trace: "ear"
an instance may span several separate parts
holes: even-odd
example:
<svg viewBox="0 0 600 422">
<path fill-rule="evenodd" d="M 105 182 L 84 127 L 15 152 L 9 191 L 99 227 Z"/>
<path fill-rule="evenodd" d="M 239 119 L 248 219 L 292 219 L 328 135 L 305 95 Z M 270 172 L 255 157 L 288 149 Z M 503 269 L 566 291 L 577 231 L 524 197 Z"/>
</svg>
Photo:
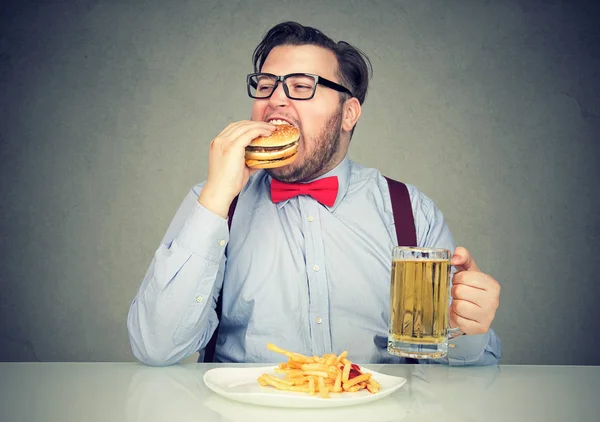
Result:
<svg viewBox="0 0 600 422">
<path fill-rule="evenodd" d="M 349 132 L 353 129 L 357 122 L 361 114 L 361 106 L 357 98 L 353 97 L 347 100 L 346 100 L 343 106 L 342 127 L 343 131 Z"/>
</svg>

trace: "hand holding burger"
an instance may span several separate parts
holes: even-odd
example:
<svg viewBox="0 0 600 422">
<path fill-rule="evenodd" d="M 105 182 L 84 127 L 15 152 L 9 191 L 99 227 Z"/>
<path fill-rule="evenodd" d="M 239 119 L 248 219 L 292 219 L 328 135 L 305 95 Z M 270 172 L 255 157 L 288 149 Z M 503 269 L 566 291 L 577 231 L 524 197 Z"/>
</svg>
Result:
<svg viewBox="0 0 600 422">
<path fill-rule="evenodd" d="M 245 165 L 245 149 L 254 139 L 262 136 L 267 137 L 275 131 L 277 126 L 271 123 L 245 120 L 229 124 L 219 135 L 212 140 L 209 150 L 209 159 L 208 178 L 198 199 L 199 203 L 211 212 L 226 218 L 230 204 L 246 184 L 251 174 L 257 171 Z"/>
</svg>

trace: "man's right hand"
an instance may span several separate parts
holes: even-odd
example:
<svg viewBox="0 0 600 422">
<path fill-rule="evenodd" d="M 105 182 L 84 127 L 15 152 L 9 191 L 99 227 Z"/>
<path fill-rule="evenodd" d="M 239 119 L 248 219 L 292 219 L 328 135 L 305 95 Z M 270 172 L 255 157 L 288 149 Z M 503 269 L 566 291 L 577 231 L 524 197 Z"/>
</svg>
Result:
<svg viewBox="0 0 600 422">
<path fill-rule="evenodd" d="M 254 139 L 260 136 L 270 136 L 277 127 L 270 123 L 245 120 L 229 124 L 217 137 L 212 140 L 209 151 L 209 167 L 207 181 L 198 199 L 199 203 L 209 210 L 222 217 L 227 218 L 229 207 L 231 203 L 247 183 L 251 174 L 255 173 L 258 169 L 251 169 L 245 165 L 245 148 Z"/>
</svg>

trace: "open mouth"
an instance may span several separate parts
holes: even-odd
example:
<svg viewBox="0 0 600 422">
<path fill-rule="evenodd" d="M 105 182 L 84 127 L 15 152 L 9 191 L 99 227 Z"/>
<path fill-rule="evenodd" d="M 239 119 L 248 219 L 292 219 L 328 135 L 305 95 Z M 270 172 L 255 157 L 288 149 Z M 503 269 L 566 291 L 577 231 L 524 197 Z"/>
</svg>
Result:
<svg viewBox="0 0 600 422">
<path fill-rule="evenodd" d="M 267 122 L 276 125 L 290 125 L 296 127 L 298 127 L 294 124 L 284 119 L 271 119 Z"/>
</svg>

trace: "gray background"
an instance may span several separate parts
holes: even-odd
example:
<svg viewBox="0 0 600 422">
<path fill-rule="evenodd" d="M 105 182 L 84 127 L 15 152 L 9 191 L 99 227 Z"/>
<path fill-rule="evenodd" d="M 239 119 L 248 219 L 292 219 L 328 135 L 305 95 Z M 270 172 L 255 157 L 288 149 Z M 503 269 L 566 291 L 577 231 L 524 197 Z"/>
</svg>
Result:
<svg viewBox="0 0 600 422">
<path fill-rule="evenodd" d="M 503 286 L 500 309 L 493 326 L 503 341 L 503 363 L 542 364 L 600 364 L 598 290 L 600 221 L 598 210 L 600 107 L 600 35 L 596 2 L 522 1 L 256 1 L 82 1 L 20 2 L 3 6 L 0 27 L 0 177 L 0 360 L 81 361 L 132 361 L 125 324 L 127 311 L 168 223 L 190 187 L 207 176 L 207 145 L 229 122 L 249 118 L 251 104 L 245 93 L 244 76 L 251 71 L 250 55 L 266 30 L 279 21 L 292 19 L 324 30 L 331 38 L 346 40 L 365 51 L 374 65 L 374 78 L 350 149 L 351 158 L 418 187 L 435 200 L 444 213 L 457 242 L 469 248 L 480 266 L 499 280 Z"/>
</svg>

